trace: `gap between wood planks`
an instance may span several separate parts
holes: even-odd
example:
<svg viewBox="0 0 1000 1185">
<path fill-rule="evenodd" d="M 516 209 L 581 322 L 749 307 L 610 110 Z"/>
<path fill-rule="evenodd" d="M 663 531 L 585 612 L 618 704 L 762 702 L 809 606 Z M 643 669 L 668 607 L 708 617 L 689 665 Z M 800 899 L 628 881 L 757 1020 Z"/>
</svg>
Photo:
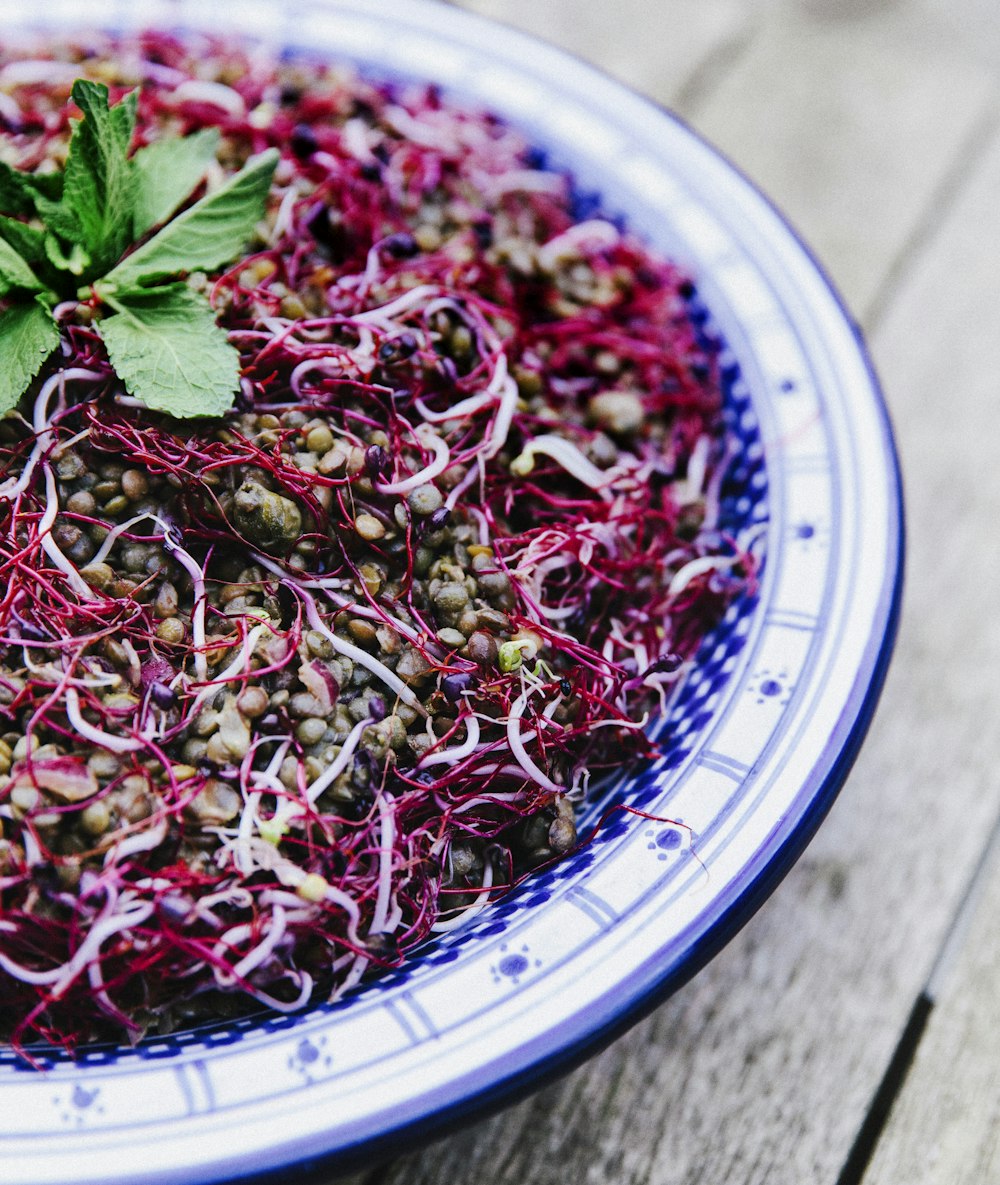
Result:
<svg viewBox="0 0 1000 1185">
<path fill-rule="evenodd" d="M 923 987 L 916 998 L 902 1033 L 873 1096 L 865 1117 L 835 1185 L 860 1185 L 890 1116 L 893 1106 L 905 1083 L 931 1014 L 963 945 L 995 861 L 1000 857 L 1000 816 L 998 816 L 959 903 L 954 917 Z M 377 1185 L 373 1181 L 364 1185 Z"/>
</svg>

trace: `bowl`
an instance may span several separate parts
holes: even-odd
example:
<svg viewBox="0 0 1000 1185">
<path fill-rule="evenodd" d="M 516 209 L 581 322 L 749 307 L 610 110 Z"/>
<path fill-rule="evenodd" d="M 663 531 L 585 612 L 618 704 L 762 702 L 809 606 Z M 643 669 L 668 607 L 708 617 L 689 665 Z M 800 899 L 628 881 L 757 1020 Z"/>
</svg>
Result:
<svg viewBox="0 0 1000 1185">
<path fill-rule="evenodd" d="M 364 0 L 238 1 L 104 2 L 86 6 L 89 25 L 125 30 L 153 25 L 238 32 L 274 46 L 352 60 L 380 77 L 428 80 L 517 124 L 554 164 L 572 169 L 579 189 L 693 274 L 704 320 L 723 339 L 726 417 L 741 448 L 724 485 L 724 519 L 733 530 L 756 528 L 761 580 L 754 594 L 733 605 L 655 729 L 663 745 L 656 761 L 600 789 L 582 821 L 591 841 L 420 952 L 408 965 L 339 1001 L 290 1016 L 256 1015 L 121 1047 L 87 1046 L 72 1060 L 52 1049 L 35 1050 L 38 1070 L 10 1051 L 0 1052 L 1 1156 L 7 1185 L 125 1181 L 180 1185 L 357 1166 L 428 1138 L 540 1085 L 620 1033 L 696 972 L 745 923 L 800 854 L 842 785 L 871 718 L 891 651 L 902 589 L 902 511 L 897 467 L 886 413 L 860 335 L 815 261 L 763 195 L 680 121 L 572 58 L 510 30 L 428 0 L 383 0 L 376 14 Z M 79 28 L 81 10 L 69 0 L 39 6 L 7 0 L 0 27 Z"/>
</svg>

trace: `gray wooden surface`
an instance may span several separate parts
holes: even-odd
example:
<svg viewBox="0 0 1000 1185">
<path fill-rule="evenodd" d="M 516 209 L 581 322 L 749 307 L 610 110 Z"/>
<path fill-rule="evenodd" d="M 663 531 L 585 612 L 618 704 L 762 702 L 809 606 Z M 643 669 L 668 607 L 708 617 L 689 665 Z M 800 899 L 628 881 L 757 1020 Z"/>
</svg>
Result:
<svg viewBox="0 0 1000 1185">
<path fill-rule="evenodd" d="M 679 111 L 772 195 L 818 254 L 867 332 L 895 424 L 904 467 L 909 525 L 908 583 L 899 643 L 879 712 L 854 771 L 819 836 L 771 900 L 716 960 L 645 1022 L 569 1077 L 496 1116 L 417 1153 L 357 1175 L 355 1185 L 642 1183 L 649 1185 L 922 1185 L 1000 1181 L 1000 855 L 988 846 L 1000 808 L 998 543 L 1000 362 L 1000 9 L 994 0 L 755 0 L 461 0 L 461 6 L 509 22 L 566 47 Z"/>
</svg>

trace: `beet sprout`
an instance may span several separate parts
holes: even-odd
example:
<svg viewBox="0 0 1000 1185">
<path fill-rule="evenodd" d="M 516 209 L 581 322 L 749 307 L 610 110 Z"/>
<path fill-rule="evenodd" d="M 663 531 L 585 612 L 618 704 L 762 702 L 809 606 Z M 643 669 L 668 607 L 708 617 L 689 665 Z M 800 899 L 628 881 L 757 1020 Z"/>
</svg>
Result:
<svg viewBox="0 0 1000 1185">
<path fill-rule="evenodd" d="M 66 300 L 56 308 L 63 348 L 0 428 L 0 990 L 9 1039 L 64 1044 L 156 1032 L 259 1006 L 287 1012 L 342 993 L 479 914 L 499 894 L 577 846 L 573 811 L 596 779 L 652 752 L 642 728 L 690 668 L 702 638 L 755 580 L 757 536 L 720 532 L 722 498 L 735 447 L 723 434 L 719 353 L 686 276 L 604 217 L 576 218 L 570 178 L 539 166 L 524 139 L 501 121 L 442 102 L 425 88 L 375 84 L 338 67 L 270 60 L 207 37 L 145 33 L 128 42 L 95 35 L 38 60 L 0 51 L 5 161 L 31 171 L 62 158 L 70 132 L 69 86 L 78 74 L 97 70 L 117 101 L 130 88 L 113 62 L 131 60 L 141 78 L 137 144 L 217 126 L 222 142 L 208 182 L 221 183 L 253 151 L 282 150 L 267 212 L 245 257 L 220 274 L 195 275 L 242 361 L 238 405 L 220 420 L 178 422 L 148 410 L 116 381 L 95 325 L 101 302 Z"/>
</svg>

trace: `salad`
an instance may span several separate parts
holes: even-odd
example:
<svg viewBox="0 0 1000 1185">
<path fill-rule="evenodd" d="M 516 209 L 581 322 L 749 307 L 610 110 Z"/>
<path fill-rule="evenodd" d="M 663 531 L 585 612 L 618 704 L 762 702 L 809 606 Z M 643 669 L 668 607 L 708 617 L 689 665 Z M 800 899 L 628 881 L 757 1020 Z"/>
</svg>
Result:
<svg viewBox="0 0 1000 1185">
<path fill-rule="evenodd" d="M 731 450 L 723 431 L 718 342 L 706 328 L 693 282 L 600 210 L 507 123 L 420 86 L 388 84 L 324 62 L 273 59 L 254 46 L 152 33 L 124 40 L 101 36 L 0 52 L 0 843 L 0 1008 L 7 1040 L 75 1045 L 98 1038 L 133 1039 L 261 1006 L 288 1012 L 343 992 L 486 907 L 495 896 L 581 844 L 575 817 L 592 781 L 651 750 L 642 728 L 692 663 L 701 640 L 755 577 L 746 542 L 719 530 L 719 504 Z"/>
</svg>

